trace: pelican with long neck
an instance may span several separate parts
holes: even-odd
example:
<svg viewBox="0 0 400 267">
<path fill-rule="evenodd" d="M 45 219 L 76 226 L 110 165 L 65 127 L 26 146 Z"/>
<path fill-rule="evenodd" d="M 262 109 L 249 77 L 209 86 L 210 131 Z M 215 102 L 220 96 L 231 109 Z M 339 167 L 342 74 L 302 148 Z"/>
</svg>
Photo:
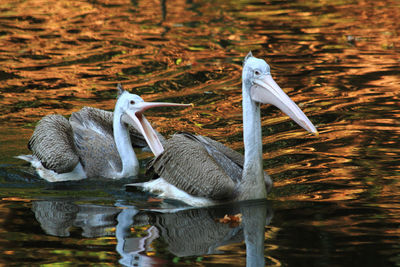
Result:
<svg viewBox="0 0 400 267">
<path fill-rule="evenodd" d="M 263 171 L 262 156 L 262 138 L 260 108 L 260 104 L 272 104 L 280 109 L 309 132 L 317 133 L 316 129 L 306 116 L 275 82 L 271 76 L 269 66 L 264 60 L 253 57 L 251 51 L 245 58 L 242 75 L 243 113 L 243 125 L 245 153 L 244 157 L 237 152 L 207 137 L 185 133 L 175 135 L 164 143 L 165 150 L 159 154 L 155 151 L 156 158 L 151 162 L 149 167 L 159 178 L 148 182 L 131 184 L 127 186 L 136 186 L 155 193 L 164 198 L 171 198 L 183 201 L 192 206 L 205 206 L 227 201 L 265 198 L 272 185 L 272 179 Z"/>
<path fill-rule="evenodd" d="M 126 177 L 132 174 L 139 173 L 139 162 L 133 149 L 128 129 L 126 124 L 122 121 L 121 117 L 125 114 L 123 104 L 125 103 L 122 101 L 118 101 L 116 105 L 113 116 L 113 133 L 116 146 L 122 162 L 122 170 L 116 174 L 119 177 Z M 119 98 L 128 97 L 128 94 L 122 93 Z"/>
<path fill-rule="evenodd" d="M 251 51 L 245 58 L 242 75 L 242 97 L 243 119 L 243 133 L 245 156 L 242 182 L 239 186 L 239 194 L 238 198 L 242 200 L 247 199 L 252 199 L 265 198 L 267 194 L 264 182 L 262 156 L 262 138 L 260 108 L 261 103 L 274 105 L 280 109 L 294 120 L 301 126 L 308 131 L 315 134 L 317 130 L 302 111 L 298 107 L 284 92 L 276 83 L 273 79 L 270 73 L 270 67 L 264 60 L 253 57 Z"/>
<path fill-rule="evenodd" d="M 243 138 L 245 155 L 244 156 L 244 165 L 242 177 L 243 177 L 242 182 L 239 187 L 239 199 L 254 198 L 264 198 L 268 195 L 265 186 L 263 186 L 264 182 L 262 156 L 262 136 L 261 125 L 260 104 L 252 100 L 249 88 L 252 86 L 251 79 L 251 70 L 247 66 L 248 71 L 246 71 L 246 65 L 242 73 L 242 98 L 243 120 Z"/>
<path fill-rule="evenodd" d="M 156 133 L 142 113 L 146 110 L 153 107 L 180 106 L 191 106 L 186 104 L 181 104 L 157 102 L 145 102 L 137 95 L 131 94 L 123 90 L 121 86 L 118 86 L 119 92 L 119 97 L 114 111 L 113 120 L 114 138 L 118 152 L 122 162 L 122 170 L 117 174 L 117 178 L 130 176 L 130 175 L 139 173 L 139 162 L 133 149 L 128 129 L 127 128 L 127 124 L 133 125 L 142 134 L 155 155 L 158 155 L 163 152 L 163 148 L 159 139 L 158 138 Z"/>
<path fill-rule="evenodd" d="M 34 166 L 41 177 L 51 182 L 83 179 L 89 177 L 102 177 L 118 179 L 123 177 L 136 176 L 139 172 L 139 163 L 132 146 L 130 135 L 130 130 L 142 135 L 156 155 L 164 151 L 156 133 L 142 113 L 149 108 L 167 106 L 191 106 L 182 104 L 154 102 L 146 102 L 137 95 L 131 94 L 123 90 L 122 86 L 118 84 L 119 95 L 113 115 L 108 112 L 97 109 L 86 107 L 72 114 L 68 120 L 61 115 L 47 115 L 39 122 L 28 144 L 29 149 L 33 151 L 33 155 L 20 155 L 18 158 L 28 161 Z M 128 131 L 129 124 L 132 128 Z"/>
</svg>

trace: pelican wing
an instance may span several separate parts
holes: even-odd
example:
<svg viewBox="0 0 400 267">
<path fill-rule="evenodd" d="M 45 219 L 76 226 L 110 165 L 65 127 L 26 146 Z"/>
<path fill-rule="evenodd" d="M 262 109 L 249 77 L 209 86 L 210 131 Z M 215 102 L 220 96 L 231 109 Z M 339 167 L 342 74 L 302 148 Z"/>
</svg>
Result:
<svg viewBox="0 0 400 267">
<path fill-rule="evenodd" d="M 165 142 L 164 152 L 150 162 L 149 169 L 154 172 L 159 176 L 163 178 L 169 183 L 186 192 L 192 195 L 202 197 L 206 197 L 217 200 L 221 199 L 232 198 L 235 193 L 235 182 L 218 162 L 211 156 L 203 143 L 198 140 L 195 136 L 186 134 L 176 134 Z"/>
<path fill-rule="evenodd" d="M 210 138 L 205 136 L 197 136 L 204 140 L 203 142 L 207 142 L 217 150 L 224 154 L 224 155 L 230 159 L 236 164 L 242 168 L 243 168 L 244 162 L 244 156 L 238 152 L 229 147 L 226 146 L 221 143 Z"/>
<path fill-rule="evenodd" d="M 28 143 L 28 148 L 32 151 L 33 155 L 39 159 L 44 167 L 59 173 L 66 173 L 72 171 L 79 162 L 79 157 L 74 144 L 72 127 L 71 126 L 67 119 L 60 115 L 47 115 L 41 119 L 37 125 L 31 138 Z"/>
<path fill-rule="evenodd" d="M 195 135 L 188 133 L 180 133 L 190 139 L 194 141 L 199 143 L 204 146 L 208 153 L 219 165 L 230 178 L 236 183 L 240 182 L 242 175 L 242 173 L 244 158 L 241 154 L 235 151 L 230 148 L 225 146 L 219 142 L 207 137 L 199 135 Z"/>
<path fill-rule="evenodd" d="M 84 123 L 85 127 L 90 128 L 104 134 L 109 134 L 107 135 L 113 136 L 113 112 L 103 110 L 95 108 L 89 107 L 83 107 L 80 111 L 73 113 L 69 121 L 73 121 L 77 118 L 74 116 L 79 115 L 82 121 L 78 123 Z M 132 144 L 133 147 L 146 147 L 147 145 L 146 141 L 143 136 L 140 132 L 130 125 L 127 125 L 129 131 Z M 161 141 L 164 139 L 158 132 L 156 132 Z"/>
<path fill-rule="evenodd" d="M 101 134 L 106 135 L 113 136 L 113 113 L 108 111 L 90 107 L 83 107 L 80 111 L 72 113 L 70 119 L 71 124 L 76 123 L 80 125 L 85 128 L 92 129 L 96 131 Z"/>
<path fill-rule="evenodd" d="M 231 162 L 228 161 L 228 164 L 224 164 L 224 165 L 229 173 L 231 178 L 236 182 L 242 181 L 242 174 L 244 162 L 244 156 L 238 152 L 226 146 L 219 142 L 207 137 L 198 135 L 196 137 L 203 141 L 203 143 L 207 143 L 213 147 L 218 152 L 213 155 L 218 163 L 220 161 L 219 158 L 216 158 L 221 153 L 225 156 L 231 160 Z M 264 171 L 264 179 L 268 192 L 272 187 L 273 182 L 269 175 Z M 239 173 L 237 167 L 241 168 Z"/>
<path fill-rule="evenodd" d="M 122 163 L 113 137 L 113 133 L 105 129 L 101 128 L 101 122 L 93 123 L 84 117 L 85 113 L 78 112 L 71 114 L 70 121 L 74 134 L 74 140 L 77 152 L 85 169 L 86 173 L 88 177 L 97 176 L 111 177 L 113 173 L 121 171 L 122 167 Z"/>
</svg>

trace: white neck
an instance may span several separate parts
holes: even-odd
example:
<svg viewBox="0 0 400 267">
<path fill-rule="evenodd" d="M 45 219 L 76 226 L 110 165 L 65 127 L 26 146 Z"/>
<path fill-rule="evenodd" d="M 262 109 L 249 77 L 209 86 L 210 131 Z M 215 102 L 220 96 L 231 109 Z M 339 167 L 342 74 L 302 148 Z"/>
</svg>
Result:
<svg viewBox="0 0 400 267">
<path fill-rule="evenodd" d="M 244 166 L 242 177 L 242 181 L 239 190 L 239 200 L 266 198 L 267 194 L 265 186 L 262 157 L 262 137 L 260 113 L 260 105 L 252 100 L 250 94 L 250 84 L 246 84 L 243 80 L 242 91 L 243 127 L 244 149 L 245 149 Z"/>
<path fill-rule="evenodd" d="M 122 168 L 121 172 L 117 173 L 118 178 L 133 176 L 137 175 L 139 172 L 139 163 L 135 153 L 132 146 L 128 130 L 125 124 L 121 120 L 121 116 L 122 114 L 119 109 L 117 105 L 114 112 L 113 123 L 113 128 L 114 138 L 122 163 Z"/>
</svg>

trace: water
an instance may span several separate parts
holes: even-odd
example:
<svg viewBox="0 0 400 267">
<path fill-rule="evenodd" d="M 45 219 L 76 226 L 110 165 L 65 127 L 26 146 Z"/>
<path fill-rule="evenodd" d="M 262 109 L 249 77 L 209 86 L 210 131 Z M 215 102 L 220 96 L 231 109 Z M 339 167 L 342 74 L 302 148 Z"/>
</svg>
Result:
<svg viewBox="0 0 400 267">
<path fill-rule="evenodd" d="M 204 1 L 17 1 L 0 2 L 0 104 L 0 226 L 0 264 L 10 265 L 155 265 L 245 266 L 246 260 L 255 265 L 292 266 L 400 266 L 399 228 L 400 216 L 399 132 L 400 38 L 400 2 L 396 1 Z M 242 152 L 241 103 L 241 61 L 249 50 L 270 64 L 273 77 L 319 129 L 320 137 L 310 136 L 273 107 L 262 106 L 264 167 L 274 180 L 274 188 L 267 200 L 203 209 L 184 210 L 168 214 L 147 210 L 181 207 L 179 203 L 167 201 L 162 203 L 142 192 L 126 192 L 123 185 L 131 180 L 109 182 L 99 179 L 78 182 L 51 184 L 39 179 L 30 167 L 13 156 L 29 153 L 26 145 L 37 121 L 48 113 L 69 115 L 87 105 L 112 111 L 116 95 L 115 85 L 119 82 L 148 101 L 169 101 L 195 104 L 195 108 L 151 110 L 146 115 L 157 130 L 166 135 L 179 131 L 187 131 L 209 136 Z M 219 223 L 220 218 L 239 213 L 243 215 L 242 223 Z M 138 152 L 143 167 L 152 154 Z"/>
</svg>

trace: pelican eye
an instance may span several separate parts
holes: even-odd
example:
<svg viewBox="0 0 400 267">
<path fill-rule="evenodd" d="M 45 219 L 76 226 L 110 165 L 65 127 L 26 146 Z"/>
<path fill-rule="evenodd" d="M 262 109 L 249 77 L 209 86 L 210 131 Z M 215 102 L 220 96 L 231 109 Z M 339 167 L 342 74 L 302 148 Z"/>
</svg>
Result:
<svg viewBox="0 0 400 267">
<path fill-rule="evenodd" d="M 130 100 L 130 104 L 133 105 L 135 104 L 135 101 L 134 100 Z"/>
<path fill-rule="evenodd" d="M 255 70 L 254 72 L 256 76 L 257 74 L 257 76 L 261 74 L 262 73 L 258 70 Z"/>
</svg>

